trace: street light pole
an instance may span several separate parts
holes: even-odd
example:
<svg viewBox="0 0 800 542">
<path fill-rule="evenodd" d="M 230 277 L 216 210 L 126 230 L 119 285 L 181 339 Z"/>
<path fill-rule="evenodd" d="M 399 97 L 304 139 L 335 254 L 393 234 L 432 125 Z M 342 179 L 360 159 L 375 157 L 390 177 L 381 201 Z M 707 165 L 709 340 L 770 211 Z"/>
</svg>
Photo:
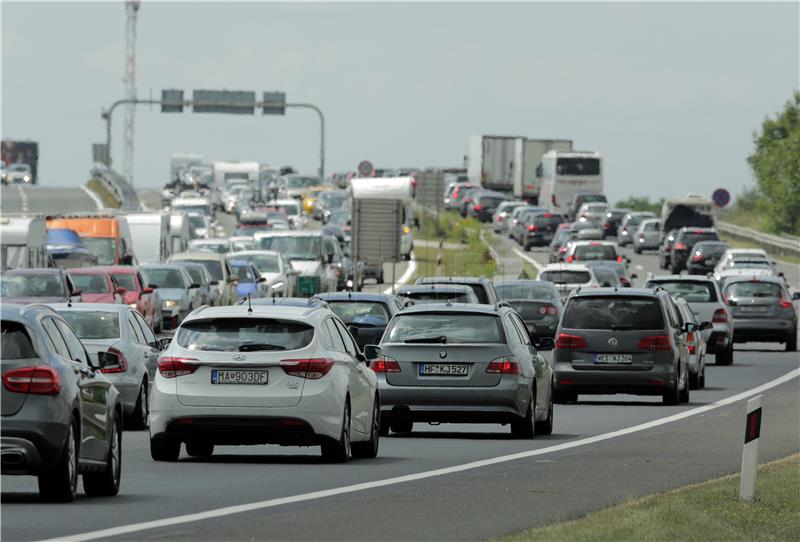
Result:
<svg viewBox="0 0 800 542">
<path fill-rule="evenodd" d="M 153 105 L 162 104 L 162 100 L 149 100 L 127 99 L 121 99 L 116 101 L 107 109 L 101 112 L 101 117 L 106 123 L 106 158 L 105 165 L 110 169 L 112 164 L 111 149 L 112 127 L 112 116 L 115 109 L 121 105 L 129 104 L 140 105 L 138 104 Z"/>
<path fill-rule="evenodd" d="M 309 103 L 286 103 L 285 106 L 290 107 L 305 108 L 314 110 L 319 117 L 320 123 L 320 161 L 318 173 L 321 179 L 324 179 L 325 161 L 325 127 L 324 116 L 320 108 L 313 104 Z"/>
</svg>

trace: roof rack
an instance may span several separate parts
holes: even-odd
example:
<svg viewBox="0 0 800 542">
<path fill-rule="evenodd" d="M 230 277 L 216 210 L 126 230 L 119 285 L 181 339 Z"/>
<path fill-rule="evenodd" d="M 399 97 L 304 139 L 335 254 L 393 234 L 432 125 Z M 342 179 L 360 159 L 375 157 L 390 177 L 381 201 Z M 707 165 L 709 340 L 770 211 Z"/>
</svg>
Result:
<svg viewBox="0 0 800 542">
<path fill-rule="evenodd" d="M 505 301 L 498 301 L 495 306 L 495 309 L 498 310 L 503 307 L 509 308 L 513 308 L 511 304 Z"/>
<path fill-rule="evenodd" d="M 37 309 L 46 309 L 52 313 L 57 315 L 57 312 L 51 306 L 41 303 L 33 303 L 24 306 L 20 311 L 20 315 L 24 315 L 32 310 Z"/>
</svg>

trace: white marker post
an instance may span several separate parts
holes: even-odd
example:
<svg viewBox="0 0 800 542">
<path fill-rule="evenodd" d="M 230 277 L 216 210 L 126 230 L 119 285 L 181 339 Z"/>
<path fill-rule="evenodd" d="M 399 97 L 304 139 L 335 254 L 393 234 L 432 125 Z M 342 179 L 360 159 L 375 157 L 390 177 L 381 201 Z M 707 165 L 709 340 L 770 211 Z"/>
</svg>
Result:
<svg viewBox="0 0 800 542">
<path fill-rule="evenodd" d="M 758 463 L 758 452 L 759 446 L 762 410 L 761 405 L 761 394 L 747 401 L 746 416 L 746 425 L 742 461 L 739 499 L 745 501 L 752 501 L 755 494 Z"/>
</svg>

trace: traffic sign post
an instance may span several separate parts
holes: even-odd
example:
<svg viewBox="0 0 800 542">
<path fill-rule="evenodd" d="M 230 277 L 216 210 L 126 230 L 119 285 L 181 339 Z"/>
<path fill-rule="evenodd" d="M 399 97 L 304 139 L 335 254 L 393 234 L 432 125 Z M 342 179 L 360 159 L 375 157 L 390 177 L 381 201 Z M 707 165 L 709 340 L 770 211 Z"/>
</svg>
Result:
<svg viewBox="0 0 800 542">
<path fill-rule="evenodd" d="M 728 205 L 731 199 L 730 192 L 725 189 L 721 188 L 714 191 L 712 195 L 712 199 L 717 207 L 723 208 Z"/>
</svg>

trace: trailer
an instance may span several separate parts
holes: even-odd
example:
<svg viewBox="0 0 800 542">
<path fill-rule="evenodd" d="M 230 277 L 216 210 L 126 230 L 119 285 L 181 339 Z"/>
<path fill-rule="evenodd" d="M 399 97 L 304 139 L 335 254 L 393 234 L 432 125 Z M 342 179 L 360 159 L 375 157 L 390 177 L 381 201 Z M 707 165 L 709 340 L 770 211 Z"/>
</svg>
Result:
<svg viewBox="0 0 800 542">
<path fill-rule="evenodd" d="M 31 268 L 39 268 L 48 267 L 49 261 L 47 253 L 47 234 L 46 221 L 44 215 L 18 215 L 4 214 L 0 219 L 0 267 L 4 269 Z"/>
</svg>

